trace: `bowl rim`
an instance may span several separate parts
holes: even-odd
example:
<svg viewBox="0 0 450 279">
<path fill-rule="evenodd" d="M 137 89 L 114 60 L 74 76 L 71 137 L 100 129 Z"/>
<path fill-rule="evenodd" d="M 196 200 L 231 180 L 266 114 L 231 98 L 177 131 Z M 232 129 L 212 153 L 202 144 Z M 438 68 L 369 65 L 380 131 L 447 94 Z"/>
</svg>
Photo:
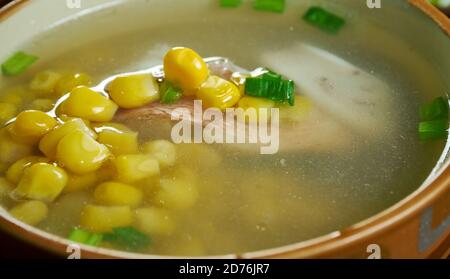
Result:
<svg viewBox="0 0 450 279">
<path fill-rule="evenodd" d="M 401 225 L 417 216 L 445 193 L 450 191 L 450 160 L 440 170 L 430 182 L 424 184 L 399 202 L 385 210 L 366 219 L 342 230 L 333 232 L 316 238 L 279 247 L 240 254 L 233 254 L 203 257 L 198 258 L 285 258 L 328 257 L 336 255 L 336 251 L 343 250 L 363 241 L 375 238 L 396 227 Z M 170 256 L 133 253 L 103 248 L 98 248 L 79 244 L 74 244 L 63 238 L 43 231 L 23 223 L 0 211 L 0 228 L 4 231 L 31 244 L 60 255 L 69 252 L 68 247 L 76 245 L 80 248 L 84 258 L 145 258 L 162 259 L 187 258 Z M 431 17 L 450 38 L 450 19 L 442 13 L 435 7 L 425 0 L 407 0 L 411 4 Z M 29 0 L 14 0 L 0 9 L 0 22 L 11 16 L 26 4 L 30 2 Z"/>
</svg>

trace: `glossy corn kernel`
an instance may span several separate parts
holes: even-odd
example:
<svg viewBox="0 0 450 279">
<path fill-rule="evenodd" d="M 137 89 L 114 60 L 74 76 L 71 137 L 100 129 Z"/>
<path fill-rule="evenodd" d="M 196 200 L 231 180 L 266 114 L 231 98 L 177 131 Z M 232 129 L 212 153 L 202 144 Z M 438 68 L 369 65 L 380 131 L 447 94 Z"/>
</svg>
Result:
<svg viewBox="0 0 450 279">
<path fill-rule="evenodd" d="M 133 75 L 115 78 L 108 87 L 108 92 L 109 94 L 116 104 L 123 108 L 127 108 L 127 109 L 139 107 L 155 101 L 159 100 L 160 97 L 159 92 L 159 86 L 155 78 L 148 74 L 141 74 L 137 75 Z"/>
<path fill-rule="evenodd" d="M 94 193 L 95 202 L 102 205 L 117 206 L 126 206 L 135 207 L 139 206 L 142 202 L 143 198 L 143 194 L 141 190 L 137 188 L 127 184 L 115 182 L 107 182 L 99 185 L 96 189 Z"/>
<path fill-rule="evenodd" d="M 198 198 L 198 190 L 196 184 L 196 179 L 190 174 L 186 175 L 184 174 L 180 176 L 178 174 L 175 178 L 171 179 L 161 179 L 159 189 L 156 193 L 153 199 L 154 202 L 159 205 L 169 209 L 184 210 L 190 208 L 194 206 Z"/>
<path fill-rule="evenodd" d="M 59 96 L 61 96 L 70 92 L 76 87 L 81 86 L 87 86 L 91 84 L 91 77 L 85 73 L 70 73 L 72 74 L 67 74 L 61 77 L 58 81 L 54 89 L 55 93 Z"/>
<path fill-rule="evenodd" d="M 4 102 L 0 102 L 0 125 L 2 125 L 16 116 L 17 110 L 17 106 L 11 103 Z"/>
<path fill-rule="evenodd" d="M 161 167 L 164 168 L 169 167 L 174 165 L 176 161 L 176 148 L 174 144 L 166 140 L 155 140 L 145 143 L 142 147 L 142 151 L 150 155 L 156 159 Z"/>
<path fill-rule="evenodd" d="M 41 152 L 51 159 L 55 159 L 56 155 L 57 146 L 61 139 L 65 136 L 72 132 L 77 131 L 81 131 L 87 134 L 91 137 L 95 139 L 97 136 L 95 132 L 88 127 L 82 119 L 74 118 L 69 120 L 63 124 L 58 126 L 44 136 L 41 140 L 39 144 L 39 148 Z"/>
<path fill-rule="evenodd" d="M 157 160 L 148 155 L 138 154 L 134 155 L 122 155 L 117 157 L 114 162 L 116 168 L 117 176 L 117 180 L 127 183 L 131 183 L 135 182 L 154 176 L 159 175 L 160 171 L 159 165 Z"/>
<path fill-rule="evenodd" d="M 193 95 L 196 89 L 198 88 L 207 80 L 209 73 L 208 67 L 200 55 L 191 49 L 180 47 L 169 50 L 164 58 L 164 71 L 166 80 L 182 88 L 185 95 Z"/>
<path fill-rule="evenodd" d="M 25 170 L 25 171 L 17 187 L 12 194 L 14 198 L 21 199 L 31 199 L 49 202 L 53 201 L 60 194 L 67 183 L 68 177 L 66 173 L 62 168 L 46 163 L 36 163 Z"/>
<path fill-rule="evenodd" d="M 155 235 L 157 236 L 161 235 L 162 236 L 171 235 L 175 228 L 175 222 L 172 216 L 168 210 L 160 208 L 152 207 L 147 208 L 140 208 L 135 211 L 135 220 L 137 228 L 141 231 L 151 236 Z"/>
<path fill-rule="evenodd" d="M 44 71 L 39 73 L 34 77 L 30 83 L 29 88 L 35 92 L 40 96 L 47 96 L 53 94 L 55 90 L 55 88 L 58 82 L 61 78 L 62 77 L 59 73 L 52 71 Z"/>
<path fill-rule="evenodd" d="M 88 205 L 83 208 L 81 215 L 80 222 L 81 226 L 91 231 L 96 232 L 111 232 L 114 228 L 130 226 L 133 222 L 133 213 L 128 206 L 100 206 Z"/>
<path fill-rule="evenodd" d="M 42 222 L 46 218 L 48 214 L 48 208 L 46 204 L 40 201 L 28 201 L 20 204 L 14 207 L 9 211 L 12 216 L 21 221 L 25 223 L 30 225 L 35 226 Z"/>
<path fill-rule="evenodd" d="M 57 148 L 56 158 L 59 164 L 75 174 L 84 174 L 98 170 L 109 157 L 110 153 L 108 149 L 105 145 L 99 143 L 89 135 L 87 133 L 80 131 L 74 131 L 63 137 L 59 142 Z"/>
<path fill-rule="evenodd" d="M 98 177 L 96 172 L 91 172 L 93 173 L 82 174 L 84 175 L 69 174 L 69 176 L 67 184 L 63 191 L 65 193 L 69 193 L 86 190 L 91 188 L 95 186 L 98 180 Z"/>
<path fill-rule="evenodd" d="M 44 111 L 48 111 L 52 110 L 55 104 L 54 100 L 42 98 L 40 99 L 36 99 L 32 101 L 30 105 L 29 104 L 30 109 Z"/>
<path fill-rule="evenodd" d="M 61 104 L 60 112 L 69 115 L 67 116 L 78 117 L 91 121 L 100 122 L 107 122 L 111 120 L 119 107 L 115 103 L 106 97 L 101 94 L 90 89 L 86 87 L 80 86 L 82 87 L 77 87 L 72 90 L 68 98 Z"/>
<path fill-rule="evenodd" d="M 17 161 L 12 165 L 9 168 L 6 173 L 6 178 L 11 182 L 15 184 L 19 183 L 24 173 L 24 171 L 32 165 L 36 163 L 48 163 L 48 159 L 44 157 L 34 156 L 30 156 L 21 159 Z"/>
<path fill-rule="evenodd" d="M 222 110 L 235 106 L 241 98 L 241 94 L 238 87 L 232 83 L 228 81 L 217 76 L 210 76 L 206 82 L 202 85 L 196 93 L 196 99 L 202 100 L 204 108 L 218 108 Z"/>
<path fill-rule="evenodd" d="M 10 134 L 8 133 L 7 129 L 2 129 L 0 132 L 0 163 L 5 164 L 11 164 L 23 157 L 29 156 L 33 152 L 33 147 L 29 145 L 19 143 L 11 138 Z"/>
<path fill-rule="evenodd" d="M 133 154 L 138 152 L 138 133 L 131 130 L 124 126 L 120 124 L 110 123 L 112 124 L 99 125 L 94 128 L 98 134 L 97 140 L 108 147 L 114 155 L 119 156 L 117 155 Z"/>
<path fill-rule="evenodd" d="M 8 126 L 8 130 L 12 138 L 17 141 L 21 143 L 29 144 L 33 144 L 38 143 L 41 138 L 57 125 L 57 121 L 55 119 L 43 112 L 34 110 L 28 110 L 20 113 L 12 124 Z"/>
</svg>

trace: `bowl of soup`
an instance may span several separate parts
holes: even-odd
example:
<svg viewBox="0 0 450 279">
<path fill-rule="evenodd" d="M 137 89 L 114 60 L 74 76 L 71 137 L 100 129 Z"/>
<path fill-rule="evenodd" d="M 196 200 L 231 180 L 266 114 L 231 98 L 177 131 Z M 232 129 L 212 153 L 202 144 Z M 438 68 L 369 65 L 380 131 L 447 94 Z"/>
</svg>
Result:
<svg viewBox="0 0 450 279">
<path fill-rule="evenodd" d="M 258 1 L 173 0 L 121 1 L 100 0 L 62 1 L 14 1 L 1 11 L 0 35 L 2 39 L 0 90 L 0 224 L 2 231 L 65 257 L 78 250 L 83 258 L 161 258 L 184 257 L 260 258 L 403 258 L 447 257 L 450 243 L 450 170 L 448 166 L 448 103 L 450 63 L 449 20 L 426 1 Z"/>
</svg>

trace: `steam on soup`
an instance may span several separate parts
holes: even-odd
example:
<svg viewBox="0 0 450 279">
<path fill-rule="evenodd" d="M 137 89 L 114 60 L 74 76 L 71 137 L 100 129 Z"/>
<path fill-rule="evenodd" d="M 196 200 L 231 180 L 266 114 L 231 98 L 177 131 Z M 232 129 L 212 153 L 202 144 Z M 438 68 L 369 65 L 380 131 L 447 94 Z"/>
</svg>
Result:
<svg viewBox="0 0 450 279">
<path fill-rule="evenodd" d="M 421 143 L 417 134 L 419 97 L 411 93 L 407 77 L 392 76 L 396 66 L 381 65 L 369 54 L 359 49 L 357 57 L 334 53 L 316 38 L 321 36 L 340 44 L 340 37 L 306 26 L 306 22 L 292 22 L 291 14 L 277 15 L 277 24 L 236 24 L 239 28 L 227 28 L 235 18 L 226 24 L 220 21 L 187 21 L 181 31 L 179 25 L 152 26 L 147 29 L 111 37 L 81 46 L 58 57 L 35 66 L 19 77 L 4 82 L 0 100 L 0 117 L 5 126 L 0 132 L 1 204 L 17 219 L 49 232 L 83 244 L 144 253 L 171 255 L 212 255 L 244 252 L 275 247 L 309 239 L 344 228 L 373 215 L 395 203 L 416 189 L 431 172 L 443 148 L 442 141 Z M 170 119 L 181 109 L 188 113 L 179 118 L 192 127 L 204 129 L 214 121 L 195 123 L 194 100 L 202 100 L 203 109 L 213 108 L 220 121 L 216 121 L 215 132 L 228 132 L 220 124 L 237 126 L 236 132 L 262 122 L 279 118 L 277 148 L 270 154 L 260 154 L 263 142 L 238 144 L 174 143 L 171 134 L 177 122 Z M 445 138 L 448 113 L 447 100 L 439 99 L 422 111 L 421 139 Z M 320 22 L 312 23 L 331 33 L 338 32 L 345 21 L 321 9 L 311 9 L 305 19 L 314 21 L 313 12 L 330 17 L 327 27 Z M 227 108 L 257 109 L 253 119 L 243 119 L 238 126 L 232 118 L 223 117 Z M 259 14 L 247 10 L 246 19 L 256 20 Z M 225 11 L 212 9 L 208 13 L 209 19 Z M 29 53 L 40 53 L 38 42 Z M 343 32 L 357 32 L 345 24 Z M 272 136 L 276 131 L 273 125 L 266 132 Z M 221 56 L 232 59 L 202 58 L 199 53 L 204 57 Z M 444 122 L 445 129 L 438 128 Z"/>
</svg>

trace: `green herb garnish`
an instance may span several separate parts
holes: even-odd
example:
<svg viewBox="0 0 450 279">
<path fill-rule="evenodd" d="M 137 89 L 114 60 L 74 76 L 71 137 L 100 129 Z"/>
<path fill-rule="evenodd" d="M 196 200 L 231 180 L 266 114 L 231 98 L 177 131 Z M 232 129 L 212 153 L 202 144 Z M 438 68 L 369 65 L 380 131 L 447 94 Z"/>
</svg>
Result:
<svg viewBox="0 0 450 279">
<path fill-rule="evenodd" d="M 220 0 L 220 6 L 223 7 L 229 8 L 233 7 L 234 9 L 234 7 L 238 7 L 242 4 L 242 0 Z"/>
<path fill-rule="evenodd" d="M 23 72 L 36 61 L 38 60 L 38 57 L 31 55 L 29 55 L 21 51 L 16 53 L 3 63 L 1 67 L 2 69 L 2 73 L 6 76 L 12 76 L 20 74 Z"/>
<path fill-rule="evenodd" d="M 434 99 L 432 103 L 423 105 L 420 110 L 420 121 L 418 130 L 419 132 L 419 138 L 423 141 L 441 139 L 446 139 L 448 136 L 448 125 L 449 109 L 448 100 L 443 97 L 439 97 Z"/>
<path fill-rule="evenodd" d="M 255 10 L 263 11 L 267 11 L 279 13 L 283 13 L 285 9 L 285 0 L 255 0 L 253 6 Z"/>
<path fill-rule="evenodd" d="M 112 233 L 105 234 L 103 239 L 107 242 L 121 246 L 128 250 L 136 250 L 147 247 L 151 243 L 151 239 L 145 234 L 139 231 L 132 227 L 123 227 L 121 228 L 115 228 Z"/>
<path fill-rule="evenodd" d="M 94 246 L 98 246 L 102 241 L 103 237 L 103 235 L 98 233 L 91 233 L 85 230 L 80 229 L 75 227 L 69 235 L 68 239 L 72 241 L 77 242 L 83 244 Z"/>
<path fill-rule="evenodd" d="M 303 19 L 307 22 L 327 32 L 332 33 L 337 33 L 342 27 L 345 23 L 345 20 L 339 16 L 329 12 L 324 9 L 320 7 L 316 6 L 312 7 L 304 14 Z"/>
<path fill-rule="evenodd" d="M 420 110 L 420 117 L 421 121 L 427 121 L 439 119 L 448 119 L 449 113 L 449 108 L 448 101 L 442 97 L 437 97 L 439 98 L 434 99 L 432 103 L 423 105 Z"/>
<path fill-rule="evenodd" d="M 258 77 L 247 78 L 245 84 L 245 93 L 250 96 L 264 98 L 279 102 L 288 102 L 292 107 L 295 103 L 295 83 L 291 80 L 287 80 L 283 79 L 281 75 L 269 71 Z"/>
<path fill-rule="evenodd" d="M 161 85 L 161 97 L 160 102 L 163 104 L 171 104 L 176 103 L 182 96 L 182 90 L 174 86 L 170 83 L 166 81 Z"/>
</svg>

